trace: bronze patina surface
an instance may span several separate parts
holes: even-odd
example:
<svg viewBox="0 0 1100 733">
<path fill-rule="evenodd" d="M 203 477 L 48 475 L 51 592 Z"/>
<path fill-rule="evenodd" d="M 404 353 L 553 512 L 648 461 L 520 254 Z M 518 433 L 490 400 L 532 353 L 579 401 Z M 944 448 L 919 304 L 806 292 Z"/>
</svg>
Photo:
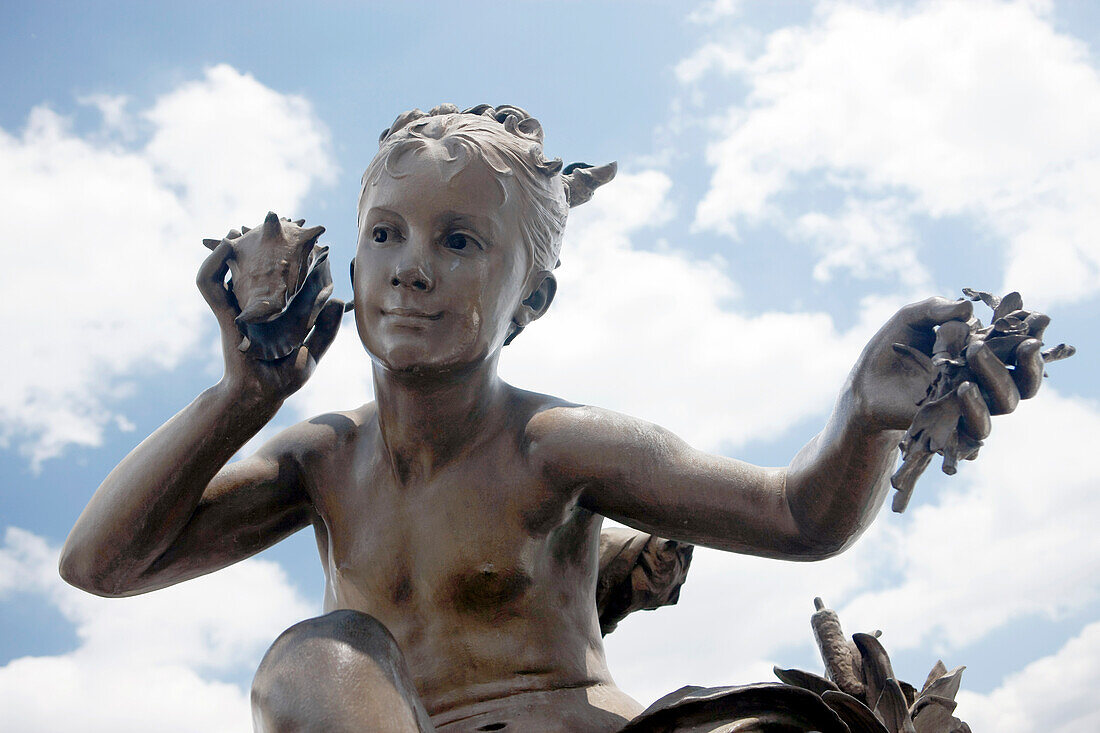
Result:
<svg viewBox="0 0 1100 733">
<path fill-rule="evenodd" d="M 257 672 L 253 690 L 255 728 L 260 731 L 618 731 L 643 710 L 616 686 L 605 664 L 597 592 L 606 630 L 629 610 L 674 600 L 687 560 L 681 544 L 648 546 L 649 538 L 600 546 L 603 517 L 673 541 L 780 559 L 815 560 L 841 553 L 869 526 L 885 499 L 898 448 L 935 376 L 910 355 L 933 357 L 937 325 L 971 319 L 972 302 L 933 298 L 903 308 L 883 325 L 859 356 L 823 429 L 783 468 L 765 468 L 695 450 L 667 431 L 637 418 L 514 388 L 497 375 L 502 347 L 550 309 L 557 288 L 554 276 L 567 212 L 613 178 L 615 167 L 568 166 L 543 156 L 541 125 L 520 108 L 480 106 L 464 111 L 448 105 L 404 114 L 382 134 L 380 150 L 363 177 L 353 281 L 354 320 L 374 375 L 375 402 L 308 420 L 278 434 L 250 458 L 226 464 L 308 378 L 336 335 L 345 306 L 319 289 L 308 336 L 281 340 L 278 359 L 243 346 L 241 325 L 282 313 L 303 272 L 300 251 L 287 242 L 282 289 L 251 283 L 247 315 L 226 283 L 227 272 L 248 258 L 233 237 L 216 242 L 197 279 L 221 329 L 225 376 L 133 450 L 98 488 L 64 546 L 60 571 L 67 581 L 95 594 L 121 597 L 162 588 L 235 563 L 306 527 L 313 527 L 326 576 L 325 615 L 293 626 L 274 643 Z M 1039 385 L 1044 368 L 1037 338 L 1026 337 L 1011 347 L 1011 369 L 983 342 L 967 348 L 969 387 L 957 403 L 964 440 L 984 439 L 990 412 L 1007 412 Z M 806 720 L 840 720 L 811 692 L 776 693 L 807 698 L 820 708 Z M 774 693 L 751 688 L 738 696 L 759 708 Z M 272 215 L 264 227 L 286 239 L 289 225 Z M 707 694 L 694 696 L 693 711 L 709 705 Z"/>
</svg>

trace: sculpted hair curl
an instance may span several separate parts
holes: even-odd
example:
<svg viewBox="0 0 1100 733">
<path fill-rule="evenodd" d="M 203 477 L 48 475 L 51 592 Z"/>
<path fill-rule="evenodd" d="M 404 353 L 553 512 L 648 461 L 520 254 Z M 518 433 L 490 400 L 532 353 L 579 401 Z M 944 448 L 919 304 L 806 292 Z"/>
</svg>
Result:
<svg viewBox="0 0 1100 733">
<path fill-rule="evenodd" d="M 443 104 L 426 112 L 416 109 L 401 114 L 380 136 L 380 149 L 363 174 L 359 204 L 360 212 L 369 187 L 377 184 L 382 174 L 398 179 L 408 174 L 406 165 L 410 155 L 430 144 L 443 145 L 450 161 L 456 162 L 452 176 L 469 160 L 476 157 L 484 162 L 496 176 L 507 201 L 508 192 L 503 183 L 506 178 L 515 179 L 524 211 L 521 227 L 532 271 L 550 271 L 558 265 L 562 238 L 569 208 L 588 201 L 597 187 L 611 180 L 617 171 L 615 162 L 598 168 L 578 162 L 564 168 L 561 159 L 548 159 L 543 152 L 543 131 L 539 121 L 519 107 L 479 105 L 460 112 L 453 104 Z"/>
</svg>

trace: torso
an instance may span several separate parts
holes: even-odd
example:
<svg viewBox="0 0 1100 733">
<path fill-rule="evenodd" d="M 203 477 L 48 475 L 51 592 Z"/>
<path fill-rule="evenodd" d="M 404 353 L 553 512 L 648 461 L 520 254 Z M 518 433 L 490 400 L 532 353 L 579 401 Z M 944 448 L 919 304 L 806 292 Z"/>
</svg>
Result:
<svg viewBox="0 0 1100 733">
<path fill-rule="evenodd" d="M 515 391 L 507 425 L 426 476 L 398 476 L 383 445 L 374 405 L 312 420 L 310 447 L 297 458 L 318 514 L 314 524 L 326 579 L 325 611 L 348 608 L 368 613 L 387 626 L 402 649 L 425 707 L 442 731 L 474 730 L 492 715 L 514 722 L 540 708 L 556 711 L 547 719 L 520 725 L 519 729 L 613 731 L 641 709 L 636 702 L 615 688 L 606 668 L 595 606 L 596 561 L 601 518 L 577 505 L 578 488 L 558 485 L 540 473 L 528 438 L 527 424 L 552 398 Z M 548 726 L 570 709 L 592 723 L 590 728 Z"/>
</svg>

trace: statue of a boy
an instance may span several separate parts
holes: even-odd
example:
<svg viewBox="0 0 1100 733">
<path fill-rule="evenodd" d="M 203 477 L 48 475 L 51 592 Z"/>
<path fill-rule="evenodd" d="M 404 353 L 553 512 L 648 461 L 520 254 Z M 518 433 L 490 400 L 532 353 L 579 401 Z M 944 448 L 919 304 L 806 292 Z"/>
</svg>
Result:
<svg viewBox="0 0 1100 733">
<path fill-rule="evenodd" d="M 99 487 L 68 538 L 60 563 L 64 579 L 93 593 L 118 597 L 158 589 L 238 562 L 311 524 L 327 579 L 324 616 L 293 626 L 277 640 L 262 662 L 253 686 L 254 724 L 260 731 L 617 731 L 643 708 L 615 686 L 606 666 L 595 604 L 597 548 L 603 516 L 666 537 L 725 550 L 784 559 L 813 560 L 841 553 L 868 526 L 884 499 L 898 444 L 933 376 L 893 346 L 900 343 L 931 354 L 936 324 L 970 317 L 971 303 L 934 298 L 903 308 L 872 338 L 853 368 L 824 429 L 783 468 L 763 468 L 694 450 L 665 430 L 637 419 L 514 388 L 496 374 L 501 347 L 548 310 L 555 295 L 554 277 L 568 206 L 583 202 L 614 170 L 562 167 L 544 156 L 539 122 L 516 107 L 457 109 L 451 106 L 399 116 L 363 176 L 353 283 L 355 322 L 373 370 L 376 401 L 353 410 L 318 416 L 278 434 L 249 459 L 226 463 L 306 380 L 338 330 L 343 304 L 330 300 L 305 343 L 285 358 L 265 361 L 241 351 L 235 301 L 225 284 L 229 243 L 218 245 L 198 273 L 198 284 L 222 328 L 225 376 L 131 452 Z M 967 390 L 961 426 L 980 440 L 988 430 L 989 414 L 1008 412 L 1037 389 L 1043 370 L 1036 339 L 1020 344 L 1014 371 L 994 359 L 974 359 L 980 390 Z"/>
</svg>

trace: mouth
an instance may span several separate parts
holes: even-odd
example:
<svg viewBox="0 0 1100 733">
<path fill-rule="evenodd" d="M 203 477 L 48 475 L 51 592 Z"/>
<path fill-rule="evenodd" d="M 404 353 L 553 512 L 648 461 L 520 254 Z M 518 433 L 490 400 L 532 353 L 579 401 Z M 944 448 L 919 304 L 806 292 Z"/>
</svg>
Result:
<svg viewBox="0 0 1100 733">
<path fill-rule="evenodd" d="M 443 317 L 443 312 L 429 312 L 411 308 L 397 307 L 396 308 L 384 309 L 381 314 L 388 317 L 401 320 L 422 321 L 435 321 Z"/>
</svg>

